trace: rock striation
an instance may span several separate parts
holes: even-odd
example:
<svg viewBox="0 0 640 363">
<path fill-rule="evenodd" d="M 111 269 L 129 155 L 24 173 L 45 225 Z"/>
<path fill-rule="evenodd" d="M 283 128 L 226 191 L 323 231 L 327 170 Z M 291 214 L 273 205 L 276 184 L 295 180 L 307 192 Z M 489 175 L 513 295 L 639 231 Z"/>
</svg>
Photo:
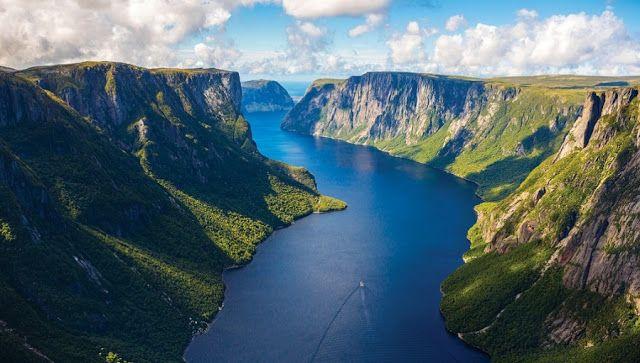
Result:
<svg viewBox="0 0 640 363">
<path fill-rule="evenodd" d="M 483 259 L 493 255 L 498 259 L 516 255 L 530 246 L 534 246 L 550 257 L 541 259 L 539 280 L 522 290 L 534 290 L 558 276 L 556 302 L 547 309 L 542 326 L 540 346 L 552 347 L 558 345 L 578 346 L 582 344 L 593 347 L 594 354 L 608 346 L 616 346 L 618 357 L 632 360 L 633 342 L 637 341 L 638 333 L 633 327 L 640 311 L 640 144 L 638 137 L 640 130 L 640 104 L 637 87 L 588 92 L 582 108 L 582 113 L 567 135 L 559 151 L 536 168 L 514 193 L 497 203 L 485 203 L 478 206 L 478 221 L 469 233 L 474 249 L 484 250 L 474 258 Z M 466 338 L 479 342 L 500 331 L 490 331 L 484 335 L 477 334 Z"/>
<path fill-rule="evenodd" d="M 406 157 L 450 171 L 480 184 L 480 194 L 487 199 L 498 199 L 514 189 L 530 170 L 559 147 L 568 129 L 580 114 L 580 103 L 575 96 L 526 88 L 513 84 L 481 80 L 422 74 L 393 72 L 372 72 L 342 80 L 319 80 L 313 83 L 305 95 L 287 115 L 282 124 L 283 129 L 308 134 L 345 140 L 349 142 L 374 146 L 395 155 Z"/>
</svg>

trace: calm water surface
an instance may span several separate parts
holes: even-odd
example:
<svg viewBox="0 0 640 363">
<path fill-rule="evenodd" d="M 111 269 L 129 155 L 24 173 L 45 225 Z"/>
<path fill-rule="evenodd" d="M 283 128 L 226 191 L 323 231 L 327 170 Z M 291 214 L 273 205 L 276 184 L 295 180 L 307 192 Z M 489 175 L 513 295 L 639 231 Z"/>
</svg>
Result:
<svg viewBox="0 0 640 363">
<path fill-rule="evenodd" d="M 461 256 L 469 245 L 464 235 L 475 219 L 472 207 L 480 201 L 474 195 L 474 187 L 464 181 L 414 162 L 392 157 L 371 148 L 280 131 L 279 125 L 284 113 L 256 113 L 247 115 L 260 151 L 271 158 L 306 167 L 315 175 L 320 192 L 345 200 L 349 206 L 346 211 L 305 217 L 288 228 L 277 231 L 261 245 L 252 263 L 241 269 L 227 271 L 224 275 L 227 288 L 224 309 L 219 313 L 208 332 L 194 339 L 185 353 L 187 362 L 262 361 L 407 361 L 467 362 L 487 360 L 486 356 L 470 348 L 446 331 L 439 310 L 439 284 L 462 262 Z M 359 281 L 365 281 L 365 287 L 359 288 Z"/>
</svg>

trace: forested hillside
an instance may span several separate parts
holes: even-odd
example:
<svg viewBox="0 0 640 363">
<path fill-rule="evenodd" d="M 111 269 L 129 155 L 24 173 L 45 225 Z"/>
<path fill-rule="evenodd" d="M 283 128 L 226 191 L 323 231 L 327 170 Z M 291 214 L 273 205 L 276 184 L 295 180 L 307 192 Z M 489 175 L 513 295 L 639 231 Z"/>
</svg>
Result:
<svg viewBox="0 0 640 363">
<path fill-rule="evenodd" d="M 147 69 L 119 63 L 83 63 L 70 65 L 34 68 L 15 73 L 0 73 L 0 250 L 0 361 L 104 361 L 107 355 L 131 361 L 181 361 L 182 352 L 192 335 L 206 327 L 222 301 L 224 289 L 220 276 L 224 267 L 249 262 L 257 244 L 275 229 L 320 208 L 327 209 L 327 198 L 318 195 L 313 177 L 305 170 L 266 159 L 257 152 L 249 128 L 240 111 L 241 91 L 238 73 L 209 69 Z M 333 205 L 344 209 L 340 201 Z"/>
</svg>

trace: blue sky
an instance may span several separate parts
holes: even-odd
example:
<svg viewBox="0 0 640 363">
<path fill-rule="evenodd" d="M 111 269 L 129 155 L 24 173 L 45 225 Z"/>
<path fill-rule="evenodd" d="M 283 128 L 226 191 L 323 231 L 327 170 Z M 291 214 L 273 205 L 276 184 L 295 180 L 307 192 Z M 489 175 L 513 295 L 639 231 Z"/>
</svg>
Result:
<svg viewBox="0 0 640 363">
<path fill-rule="evenodd" d="M 534 1 L 392 0 L 56 0 L 41 2 L 27 2 L 20 0 L 0 0 L 0 65 L 23 68 L 35 65 L 92 60 L 115 60 L 146 66 L 215 67 L 240 71 L 242 79 L 269 78 L 284 80 L 309 80 L 322 77 L 340 77 L 378 70 L 395 70 L 479 76 L 561 73 L 616 75 L 640 74 L 640 0 Z"/>
</svg>

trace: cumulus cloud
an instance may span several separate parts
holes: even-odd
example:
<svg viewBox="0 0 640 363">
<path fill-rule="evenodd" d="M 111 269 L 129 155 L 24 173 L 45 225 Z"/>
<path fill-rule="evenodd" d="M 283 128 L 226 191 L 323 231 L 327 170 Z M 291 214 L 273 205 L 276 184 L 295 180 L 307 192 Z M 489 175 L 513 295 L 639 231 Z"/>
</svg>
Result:
<svg viewBox="0 0 640 363">
<path fill-rule="evenodd" d="M 391 0 L 282 0 L 282 5 L 286 13 L 297 18 L 313 18 L 337 16 L 345 15 L 352 16 L 359 16 L 372 13 L 379 13 L 388 6 Z"/>
<path fill-rule="evenodd" d="M 91 59 L 117 60 L 150 66 L 175 64 L 179 62 L 174 47 L 198 31 L 219 28 L 229 19 L 232 10 L 238 6 L 247 6 L 270 0 L 186 0 L 179 2 L 168 0 L 150 0 L 146 1 L 126 0 L 0 0 L 0 63 L 19 68 L 39 64 L 67 62 Z"/>
<path fill-rule="evenodd" d="M 445 29 L 451 32 L 454 32 L 461 28 L 463 28 L 467 26 L 467 21 L 463 15 L 462 14 L 458 14 L 458 15 L 451 16 L 447 21 L 445 25 Z"/>
<path fill-rule="evenodd" d="M 431 62 L 443 71 L 460 73 L 493 74 L 566 73 L 612 74 L 617 73 L 635 73 L 640 71 L 640 41 L 631 37 L 624 24 L 614 13 L 608 10 L 599 15 L 590 15 L 583 13 L 564 15 L 557 15 L 544 19 L 538 19 L 534 12 L 521 10 L 518 14 L 519 18 L 514 24 L 499 26 L 480 24 L 466 30 L 462 34 L 442 35 L 436 39 Z"/>
<path fill-rule="evenodd" d="M 348 33 L 350 37 L 357 37 L 373 30 L 382 24 L 384 20 L 384 15 L 380 14 L 368 14 L 365 20 L 365 23 L 357 26 L 351 29 L 350 29 Z"/>
<path fill-rule="evenodd" d="M 236 64 L 242 53 L 235 48 L 232 43 L 225 41 L 217 42 L 213 39 L 205 43 L 199 43 L 194 46 L 192 57 L 188 57 L 179 65 L 183 65 L 187 67 L 207 67 L 214 66 L 220 68 L 231 68 Z"/>
<path fill-rule="evenodd" d="M 328 53 L 327 48 L 330 42 L 330 35 L 326 28 L 319 27 L 311 22 L 305 21 L 298 21 L 293 25 L 286 28 L 287 37 L 287 48 L 270 56 L 247 63 L 243 67 L 245 72 L 252 74 L 286 74 L 305 73 L 322 70 L 330 72 L 336 70 L 342 66 L 343 61 L 336 56 Z"/>
<path fill-rule="evenodd" d="M 518 10 L 517 14 L 519 18 L 528 19 L 533 19 L 538 17 L 538 15 L 537 11 L 524 8 L 519 10 Z"/>
<path fill-rule="evenodd" d="M 391 34 L 382 48 L 367 49 L 368 54 L 358 54 L 357 47 L 331 50 L 333 31 L 313 23 L 316 18 L 335 16 L 363 17 L 364 22 L 350 29 L 348 35 L 354 39 L 383 25 L 390 0 L 78 0 L 0 0 L 0 65 L 22 68 L 34 65 L 80 61 L 89 59 L 114 60 L 149 66 L 211 66 L 238 70 L 249 73 L 272 74 L 351 72 L 358 73 L 383 66 L 418 71 L 488 75 L 545 73 L 640 74 L 640 40 L 632 36 L 622 20 L 609 9 L 599 14 L 574 13 L 541 18 L 535 10 L 521 9 L 515 13 L 513 23 L 497 25 L 479 23 L 469 27 L 463 15 L 453 15 L 446 23 L 447 32 L 427 42 L 438 30 L 414 21 L 409 22 L 403 30 Z M 294 17 L 293 23 L 284 30 L 286 45 L 285 49 L 245 53 L 239 51 L 225 33 L 225 26 L 233 11 L 241 6 L 251 6 L 259 3 L 281 4 L 284 12 Z"/>
<path fill-rule="evenodd" d="M 389 57 L 391 62 L 395 65 L 403 65 L 411 63 L 418 65 L 425 59 L 426 55 L 424 45 L 424 39 L 436 33 L 437 29 L 426 27 L 421 27 L 417 21 L 412 21 L 408 23 L 404 32 L 395 34 L 387 41 L 390 53 Z"/>
</svg>

